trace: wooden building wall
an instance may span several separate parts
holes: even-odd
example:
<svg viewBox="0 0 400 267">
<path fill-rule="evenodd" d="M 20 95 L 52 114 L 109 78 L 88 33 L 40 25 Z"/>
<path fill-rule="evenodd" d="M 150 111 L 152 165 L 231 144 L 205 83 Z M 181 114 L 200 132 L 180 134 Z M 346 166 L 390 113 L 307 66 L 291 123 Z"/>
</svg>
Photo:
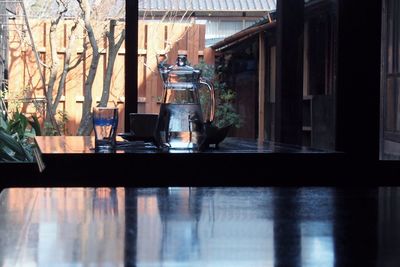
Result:
<svg viewBox="0 0 400 267">
<path fill-rule="evenodd" d="M 335 42 L 337 38 L 335 28 L 337 22 L 334 14 L 335 6 L 330 3 L 325 3 L 306 8 L 304 29 L 297 29 L 301 34 L 301 41 L 296 41 L 299 46 L 299 56 L 286 58 L 285 63 L 293 73 L 284 79 L 291 79 L 292 75 L 302 76 L 296 84 L 297 88 L 294 92 L 287 94 L 291 86 L 287 85 L 278 88 L 277 83 L 278 74 L 277 72 L 279 55 L 277 53 L 277 30 L 272 28 L 257 35 L 247 37 L 218 52 L 220 57 L 228 59 L 224 64 L 228 66 L 224 79 L 236 93 L 236 108 L 243 121 L 242 127 L 230 132 L 234 136 L 250 138 L 259 138 L 263 140 L 291 143 L 277 136 L 279 122 L 283 128 L 291 123 L 292 117 L 296 117 L 296 123 L 300 123 L 297 131 L 284 128 L 285 134 L 297 141 L 292 143 L 322 149 L 335 149 L 336 122 L 336 57 Z M 285 103 L 285 111 L 281 114 L 277 114 L 277 103 L 279 96 L 281 101 L 290 100 L 294 96 L 290 94 L 293 93 L 297 99 L 294 104 Z M 246 55 L 246 49 L 252 51 L 248 55 L 251 61 L 243 59 Z M 291 65 L 296 61 L 299 66 L 294 69 Z M 249 68 L 247 63 L 253 61 L 253 68 Z M 285 68 L 281 70 L 281 75 L 286 75 Z M 260 35 L 265 40 L 260 44 Z M 260 55 L 264 60 L 260 63 Z M 277 94 L 280 89 L 281 95 Z"/>
<path fill-rule="evenodd" d="M 258 124 L 258 50 L 259 50 L 257 38 L 257 35 L 245 40 L 221 52 L 220 53 L 220 62 L 225 70 L 222 77 L 223 81 L 226 82 L 228 88 L 234 91 L 236 95 L 234 103 L 235 108 L 241 119 L 241 124 L 239 128 L 235 128 L 230 131 L 230 135 L 238 137 L 249 138 L 257 138 Z"/>
</svg>

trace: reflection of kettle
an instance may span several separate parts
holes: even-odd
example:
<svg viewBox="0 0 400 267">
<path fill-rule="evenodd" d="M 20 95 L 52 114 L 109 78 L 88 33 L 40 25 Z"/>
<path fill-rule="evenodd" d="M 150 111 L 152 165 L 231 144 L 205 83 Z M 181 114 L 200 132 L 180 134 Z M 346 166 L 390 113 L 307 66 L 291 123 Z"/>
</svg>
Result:
<svg viewBox="0 0 400 267">
<path fill-rule="evenodd" d="M 185 55 L 178 55 L 176 65 L 168 66 L 164 65 L 165 60 L 158 64 L 158 69 L 163 82 L 164 90 L 156 130 L 156 137 L 158 145 L 171 148 L 192 149 L 198 149 L 205 138 L 205 134 L 203 114 L 201 109 L 199 89 L 202 86 L 207 86 L 210 92 L 211 105 L 210 106 L 210 116 L 209 120 L 212 121 L 214 117 L 215 107 L 215 100 L 214 89 L 212 84 L 205 82 L 201 75 L 201 71 L 193 68 L 187 65 L 187 59 Z"/>
</svg>

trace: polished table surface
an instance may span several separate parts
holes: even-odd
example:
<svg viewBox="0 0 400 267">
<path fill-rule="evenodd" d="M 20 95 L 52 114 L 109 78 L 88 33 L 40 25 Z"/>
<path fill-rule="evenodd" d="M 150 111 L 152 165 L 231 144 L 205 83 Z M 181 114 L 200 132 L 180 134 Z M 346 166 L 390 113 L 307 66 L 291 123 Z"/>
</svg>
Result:
<svg viewBox="0 0 400 267">
<path fill-rule="evenodd" d="M 3 190 L 0 195 L 0 267 L 37 266 L 41 267 L 120 266 L 154 267 L 185 266 L 235 267 L 302 266 L 329 267 L 338 266 L 357 266 L 370 267 L 400 266 L 400 231 L 398 226 L 400 221 L 400 188 L 365 188 L 361 189 L 339 188 L 221 188 L 122 188 L 12 188 Z"/>
<path fill-rule="evenodd" d="M 335 153 L 331 151 L 287 144 L 282 144 L 274 142 L 259 142 L 255 139 L 237 138 L 228 137 L 224 141 L 220 143 L 218 149 L 213 146 L 201 152 L 189 149 L 172 149 L 168 150 L 164 149 L 159 149 L 150 142 L 136 141 L 127 141 L 118 136 L 117 139 L 117 147 L 115 153 L 149 153 L 153 154 L 166 153 L 172 154 L 177 153 Z M 36 143 L 43 154 L 96 154 L 94 147 L 94 136 L 37 136 L 35 139 Z"/>
<path fill-rule="evenodd" d="M 328 172 L 323 181 L 326 185 L 337 181 L 334 171 L 338 169 L 332 165 L 332 160 L 341 159 L 341 153 L 285 144 L 270 142 L 259 142 L 254 139 L 233 138 L 229 137 L 219 144 L 219 148 L 211 147 L 203 151 L 197 151 L 181 149 L 159 149 L 152 144 L 141 141 L 129 142 L 118 137 L 118 144 L 115 153 L 96 153 L 94 149 L 94 137 L 86 136 L 37 136 L 35 140 L 42 154 L 43 161 L 46 167 L 43 173 L 36 179 L 28 179 L 22 178 L 6 187 L 37 186 L 41 187 L 52 186 L 110 186 L 114 187 L 159 186 L 215 186 L 226 185 L 237 186 L 263 184 L 271 185 L 282 184 L 289 180 L 299 184 L 301 174 L 312 182 L 322 183 L 321 176 L 317 173 L 304 172 L 304 168 L 309 168 L 310 161 L 316 166 L 325 166 L 333 168 L 333 172 Z M 286 164 L 283 169 L 282 163 Z"/>
</svg>

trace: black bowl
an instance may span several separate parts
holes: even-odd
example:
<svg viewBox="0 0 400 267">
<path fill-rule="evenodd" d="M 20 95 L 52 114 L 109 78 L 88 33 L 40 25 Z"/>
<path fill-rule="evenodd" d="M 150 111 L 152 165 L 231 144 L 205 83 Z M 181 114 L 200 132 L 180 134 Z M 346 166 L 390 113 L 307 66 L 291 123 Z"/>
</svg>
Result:
<svg viewBox="0 0 400 267">
<path fill-rule="evenodd" d="M 210 145 L 214 145 L 217 149 L 220 142 L 221 143 L 226 137 L 232 125 L 230 125 L 220 128 L 214 125 L 209 124 L 211 123 L 206 123 L 205 126 L 205 132 L 206 136 L 202 146 L 207 149 Z"/>
</svg>

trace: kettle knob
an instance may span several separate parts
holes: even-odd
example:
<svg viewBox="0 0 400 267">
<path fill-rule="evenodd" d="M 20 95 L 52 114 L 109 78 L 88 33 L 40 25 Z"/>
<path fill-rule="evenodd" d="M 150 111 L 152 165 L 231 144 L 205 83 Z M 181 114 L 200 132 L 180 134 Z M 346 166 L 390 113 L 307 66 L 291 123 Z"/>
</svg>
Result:
<svg viewBox="0 0 400 267">
<path fill-rule="evenodd" d="M 179 55 L 178 55 L 176 63 L 176 65 L 180 66 L 180 67 L 188 65 L 187 64 L 187 59 L 186 55 L 181 54 Z"/>
</svg>

